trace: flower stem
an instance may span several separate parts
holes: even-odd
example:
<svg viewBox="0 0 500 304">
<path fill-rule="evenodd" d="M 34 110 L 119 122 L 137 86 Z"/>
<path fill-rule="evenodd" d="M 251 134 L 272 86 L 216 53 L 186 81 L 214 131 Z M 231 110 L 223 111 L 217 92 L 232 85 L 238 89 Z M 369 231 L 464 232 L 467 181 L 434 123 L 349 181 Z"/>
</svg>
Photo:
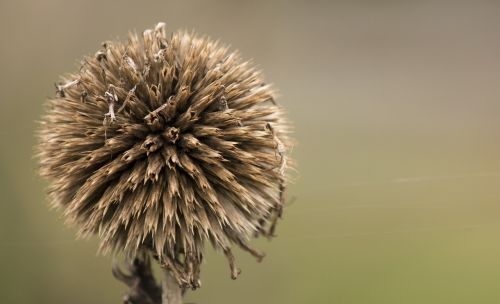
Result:
<svg viewBox="0 0 500 304">
<path fill-rule="evenodd" d="M 163 273 L 162 288 L 162 304 L 182 304 L 182 290 L 178 283 L 174 277 L 168 269 L 162 268 Z"/>
</svg>

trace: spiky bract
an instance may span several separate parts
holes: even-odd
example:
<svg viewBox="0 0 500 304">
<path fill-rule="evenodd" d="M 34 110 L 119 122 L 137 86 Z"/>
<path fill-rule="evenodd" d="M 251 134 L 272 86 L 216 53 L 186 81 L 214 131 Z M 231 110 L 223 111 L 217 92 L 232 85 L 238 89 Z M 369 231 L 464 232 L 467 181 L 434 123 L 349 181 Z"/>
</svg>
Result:
<svg viewBox="0 0 500 304">
<path fill-rule="evenodd" d="M 146 30 L 141 38 L 135 34 L 130 35 L 127 43 L 109 42 L 94 56 L 85 59 L 79 72 L 66 76 L 58 86 L 56 97 L 48 101 L 47 114 L 43 117 L 39 140 L 41 174 L 50 180 L 49 193 L 53 205 L 62 208 L 67 219 L 78 226 L 82 235 L 99 234 L 102 251 L 124 252 L 132 256 L 151 251 L 161 263 L 175 274 L 180 284 L 196 287 L 204 244 L 207 239 L 217 248 L 222 249 L 230 261 L 233 277 L 237 275 L 230 248 L 234 243 L 258 256 L 261 256 L 246 245 L 250 236 L 264 232 L 264 227 L 274 226 L 274 220 L 282 211 L 286 161 L 289 148 L 288 130 L 281 108 L 274 102 L 274 92 L 250 63 L 241 61 L 239 55 L 209 39 L 180 31 L 167 38 L 163 26 L 159 24 L 154 30 Z"/>
</svg>

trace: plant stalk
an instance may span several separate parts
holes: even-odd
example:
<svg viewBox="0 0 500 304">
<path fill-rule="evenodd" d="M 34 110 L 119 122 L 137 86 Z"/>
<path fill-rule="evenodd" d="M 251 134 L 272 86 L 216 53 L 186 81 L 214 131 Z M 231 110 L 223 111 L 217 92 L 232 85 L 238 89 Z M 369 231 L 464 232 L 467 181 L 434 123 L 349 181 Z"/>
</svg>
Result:
<svg viewBox="0 0 500 304">
<path fill-rule="evenodd" d="M 165 268 L 162 268 L 163 275 L 162 286 L 162 304 L 182 304 L 182 290 L 178 283 L 169 270 Z"/>
</svg>

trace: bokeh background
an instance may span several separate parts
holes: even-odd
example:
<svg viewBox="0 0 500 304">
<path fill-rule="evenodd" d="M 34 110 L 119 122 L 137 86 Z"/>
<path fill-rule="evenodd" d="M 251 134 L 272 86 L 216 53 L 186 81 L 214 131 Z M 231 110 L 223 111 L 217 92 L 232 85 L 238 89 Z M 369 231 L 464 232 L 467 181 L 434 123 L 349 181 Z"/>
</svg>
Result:
<svg viewBox="0 0 500 304">
<path fill-rule="evenodd" d="M 59 211 L 49 210 L 44 194 L 45 183 L 37 177 L 33 155 L 34 134 L 45 98 L 54 95 L 53 83 L 65 72 L 77 70 L 82 55 L 93 54 L 104 40 L 125 38 L 128 30 L 150 28 L 159 21 L 166 21 L 168 30 L 192 29 L 231 44 L 247 58 L 252 58 L 265 72 L 266 78 L 281 90 L 281 101 L 294 123 L 297 142 L 294 152 L 300 170 L 289 190 L 289 198 L 297 198 L 287 208 L 275 241 L 258 240 L 253 244 L 268 254 L 261 265 L 239 250 L 236 258 L 244 273 L 232 282 L 224 257 L 209 250 L 202 274 L 203 288 L 187 295 L 186 303 L 341 303 L 349 304 L 474 303 L 500 303 L 500 2 L 492 1 L 124 1 L 1 0 L 0 9 L 0 303 L 120 303 L 126 287 L 111 277 L 109 257 L 96 256 L 97 240 L 75 241 L 74 229 L 65 227 Z"/>
</svg>

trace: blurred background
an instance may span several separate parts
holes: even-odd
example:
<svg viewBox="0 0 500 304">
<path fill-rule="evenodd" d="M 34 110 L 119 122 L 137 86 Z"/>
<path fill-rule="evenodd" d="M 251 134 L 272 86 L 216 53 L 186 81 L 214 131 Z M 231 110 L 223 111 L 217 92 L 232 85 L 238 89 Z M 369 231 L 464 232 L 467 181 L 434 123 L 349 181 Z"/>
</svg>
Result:
<svg viewBox="0 0 500 304">
<path fill-rule="evenodd" d="M 83 55 L 94 54 L 104 40 L 125 38 L 128 30 L 141 31 L 165 20 L 168 31 L 190 28 L 230 44 L 263 68 L 267 80 L 274 83 L 281 93 L 280 103 L 285 106 L 294 125 L 297 142 L 294 152 L 300 173 L 289 189 L 288 196 L 297 198 L 286 210 L 274 241 L 258 240 L 253 244 L 268 254 L 260 265 L 246 253 L 237 250 L 237 262 L 244 272 L 237 281 L 231 281 L 224 257 L 209 250 L 202 272 L 203 288 L 187 294 L 186 303 L 384 303 L 500 303 L 500 3 L 491 1 L 112 1 L 17 0 L 0 2 L 0 261 L 0 303 L 120 303 L 126 287 L 112 277 L 110 257 L 96 256 L 97 240 L 75 241 L 75 229 L 65 227 L 60 212 L 49 210 L 44 191 L 46 184 L 37 177 L 33 155 L 34 133 L 46 98 L 55 94 L 53 84 L 64 73 L 77 70 Z"/>
</svg>

